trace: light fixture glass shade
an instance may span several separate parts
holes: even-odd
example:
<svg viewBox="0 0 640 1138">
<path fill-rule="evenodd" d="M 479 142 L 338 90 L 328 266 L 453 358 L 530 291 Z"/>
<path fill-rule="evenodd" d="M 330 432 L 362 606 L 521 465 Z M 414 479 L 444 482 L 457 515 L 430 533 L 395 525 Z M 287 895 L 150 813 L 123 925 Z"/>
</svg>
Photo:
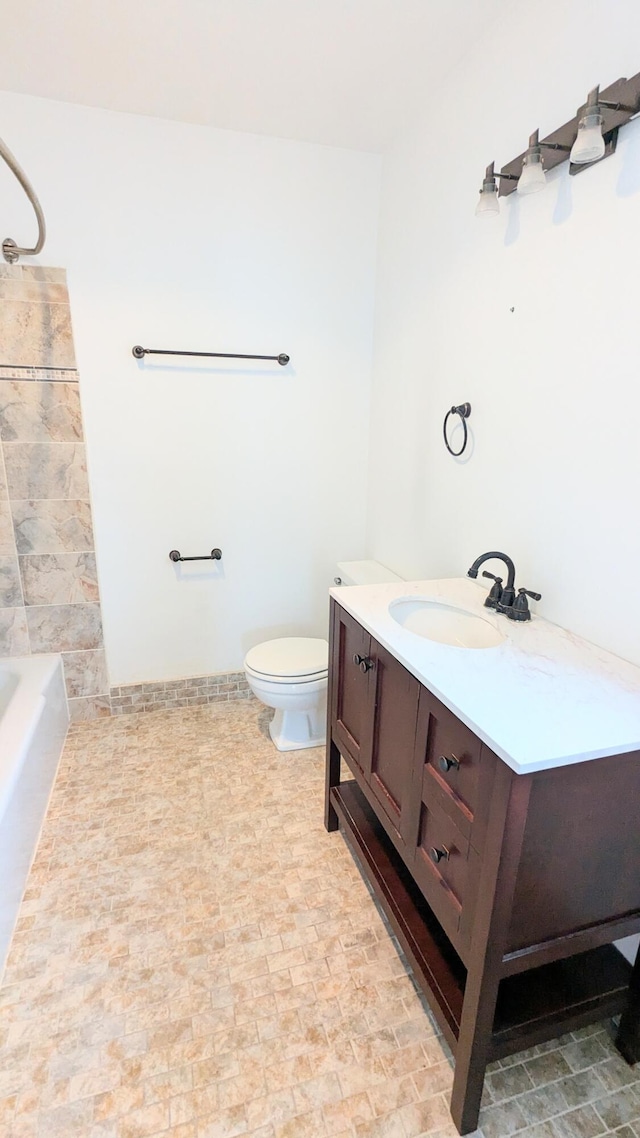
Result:
<svg viewBox="0 0 640 1138">
<path fill-rule="evenodd" d="M 517 185 L 517 192 L 522 195 L 534 193 L 544 189 L 546 182 L 546 177 L 541 158 L 540 151 L 538 150 L 525 155 L 522 172 Z"/>
<path fill-rule="evenodd" d="M 476 217 L 489 218 L 499 214 L 499 204 L 496 184 L 495 183 L 484 186 L 480 193 L 479 198 L 475 213 Z"/>
<path fill-rule="evenodd" d="M 602 115 L 598 110 L 593 113 L 586 114 L 579 124 L 578 133 L 570 154 L 570 161 L 577 164 L 591 163 L 603 157 L 605 153 L 605 143 L 602 132 Z"/>
</svg>

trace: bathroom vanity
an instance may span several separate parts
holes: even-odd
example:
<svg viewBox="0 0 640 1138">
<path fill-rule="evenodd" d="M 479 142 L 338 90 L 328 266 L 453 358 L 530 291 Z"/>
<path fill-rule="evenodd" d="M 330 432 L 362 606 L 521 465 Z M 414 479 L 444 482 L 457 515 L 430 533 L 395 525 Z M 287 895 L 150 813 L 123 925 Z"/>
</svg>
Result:
<svg viewBox="0 0 640 1138">
<path fill-rule="evenodd" d="M 622 1015 L 615 1042 L 629 1063 L 640 1059 L 640 966 L 632 967 L 611 942 L 640 930 L 640 670 L 536 617 L 527 625 L 507 629 L 505 619 L 482 608 L 485 592 L 473 582 L 463 580 L 332 589 L 325 820 L 328 831 L 342 826 L 404 950 L 456 1060 L 451 1112 L 461 1135 L 476 1129 L 486 1064 L 600 1019 Z M 410 629 L 448 608 L 489 625 L 486 648 L 457 648 Z"/>
</svg>

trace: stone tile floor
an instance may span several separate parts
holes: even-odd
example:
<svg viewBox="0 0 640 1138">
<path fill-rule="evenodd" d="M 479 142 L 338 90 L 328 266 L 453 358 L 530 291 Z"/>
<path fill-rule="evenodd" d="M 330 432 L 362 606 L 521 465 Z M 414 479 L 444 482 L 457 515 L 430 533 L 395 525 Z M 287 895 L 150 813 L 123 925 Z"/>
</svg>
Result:
<svg viewBox="0 0 640 1138">
<path fill-rule="evenodd" d="M 133 1138 L 170 1135 L 174 1138 L 339 1138 L 455 1138 L 447 1104 L 453 1075 L 447 1054 L 341 835 L 327 835 L 322 824 L 323 752 L 276 753 L 267 735 L 268 712 L 253 701 L 102 720 L 79 725 L 70 734 L 23 905 L 0 996 L 0 1133 L 5 1138 Z M 487 1078 L 481 1125 L 484 1138 L 592 1138 L 602 1134 L 640 1138 L 640 1075 L 618 1057 L 602 1028 L 595 1027 L 495 1065 Z"/>
</svg>

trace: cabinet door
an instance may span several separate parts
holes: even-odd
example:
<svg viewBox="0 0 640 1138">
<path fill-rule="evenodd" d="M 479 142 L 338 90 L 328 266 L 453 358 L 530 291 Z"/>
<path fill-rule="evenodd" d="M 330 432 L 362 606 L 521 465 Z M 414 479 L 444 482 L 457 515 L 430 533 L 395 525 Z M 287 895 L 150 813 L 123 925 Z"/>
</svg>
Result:
<svg viewBox="0 0 640 1138">
<path fill-rule="evenodd" d="M 389 652 L 373 640 L 371 650 L 374 667 L 371 673 L 371 681 L 374 691 L 374 710 L 372 742 L 364 772 L 373 793 L 405 844 L 408 836 L 413 765 L 420 690 L 420 684 Z"/>
<path fill-rule="evenodd" d="M 369 768 L 370 762 L 367 753 L 370 749 L 372 719 L 370 693 L 372 670 L 370 656 L 371 638 L 361 625 L 340 607 L 335 604 L 333 620 L 331 668 L 334 676 L 331 713 L 333 737 L 339 748 L 361 768 Z"/>
</svg>

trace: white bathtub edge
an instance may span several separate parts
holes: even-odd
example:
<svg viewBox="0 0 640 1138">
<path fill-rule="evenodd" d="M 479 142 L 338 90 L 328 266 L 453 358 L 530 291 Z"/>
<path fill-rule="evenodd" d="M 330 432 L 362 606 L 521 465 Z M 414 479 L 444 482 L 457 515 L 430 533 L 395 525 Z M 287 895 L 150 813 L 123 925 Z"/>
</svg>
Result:
<svg viewBox="0 0 640 1138">
<path fill-rule="evenodd" d="M 3 977 L 11 941 L 28 877 L 35 855 L 54 786 L 69 724 L 69 716 L 61 655 L 1 659 L 0 667 L 20 673 L 20 682 L 0 726 L 1 769 L 4 790 L 0 790 L 0 863 L 3 867 L 3 888 L 0 900 L 0 984 Z"/>
</svg>

